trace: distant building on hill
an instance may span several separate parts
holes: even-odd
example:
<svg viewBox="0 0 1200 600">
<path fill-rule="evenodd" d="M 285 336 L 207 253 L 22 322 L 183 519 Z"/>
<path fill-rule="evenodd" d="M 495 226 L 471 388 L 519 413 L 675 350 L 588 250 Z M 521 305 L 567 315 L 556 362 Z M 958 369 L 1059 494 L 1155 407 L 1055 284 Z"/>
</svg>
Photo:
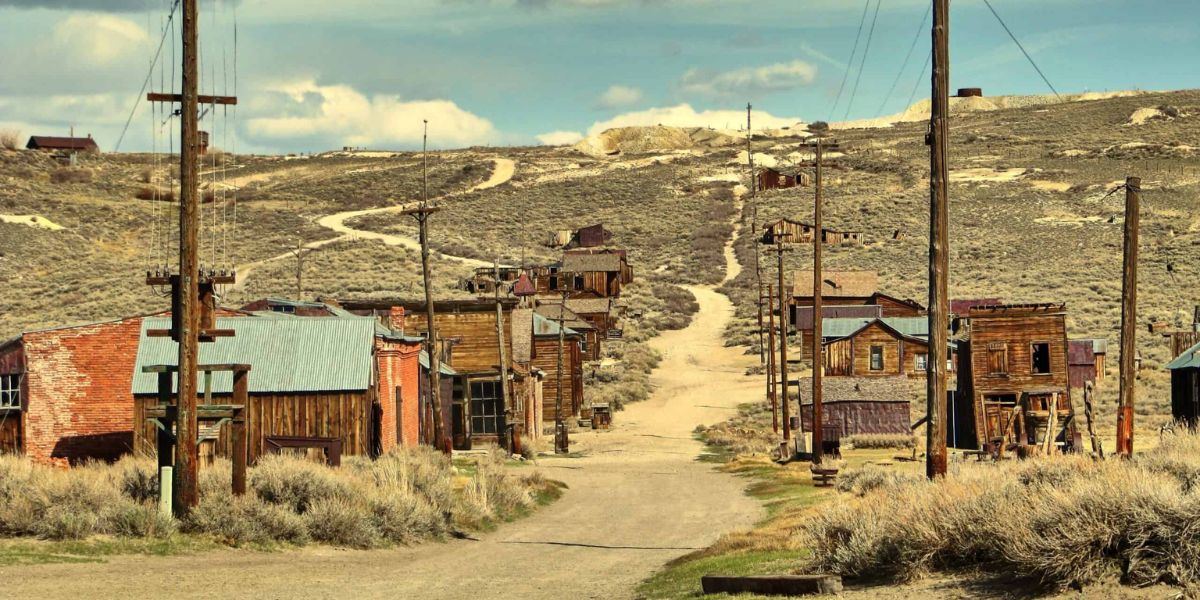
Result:
<svg viewBox="0 0 1200 600">
<path fill-rule="evenodd" d="M 27 149 L 60 152 L 74 152 L 99 153 L 99 147 L 89 133 L 86 137 L 81 138 L 77 137 L 31 136 L 26 146 Z"/>
</svg>

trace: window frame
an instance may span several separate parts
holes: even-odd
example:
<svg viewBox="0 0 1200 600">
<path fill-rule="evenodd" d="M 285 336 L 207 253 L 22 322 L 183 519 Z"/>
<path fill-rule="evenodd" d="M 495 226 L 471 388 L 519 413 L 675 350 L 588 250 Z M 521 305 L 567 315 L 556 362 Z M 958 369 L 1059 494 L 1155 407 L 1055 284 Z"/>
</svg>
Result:
<svg viewBox="0 0 1200 600">
<path fill-rule="evenodd" d="M 8 373 L 4 374 L 0 374 L 0 411 L 14 410 L 18 411 L 22 409 L 22 393 L 23 373 Z"/>
<path fill-rule="evenodd" d="M 1005 342 L 989 342 L 986 347 L 987 353 L 987 365 L 988 375 L 997 376 L 1008 376 L 1010 371 L 1009 366 L 1009 359 L 1008 344 Z M 1003 357 L 999 364 L 1003 370 L 997 371 L 992 368 L 995 361 L 992 360 L 993 353 L 998 353 Z"/>
<path fill-rule="evenodd" d="M 871 345 L 869 348 L 869 371 L 876 372 L 885 370 L 885 350 L 883 345 Z M 878 357 L 878 366 L 876 366 L 876 357 Z"/>
<path fill-rule="evenodd" d="M 1053 375 L 1053 370 L 1050 349 L 1052 344 L 1048 341 L 1034 341 L 1029 344 L 1030 350 L 1030 374 L 1036 376 L 1048 376 Z M 1036 353 L 1035 348 L 1038 346 L 1045 346 L 1045 363 L 1046 369 L 1044 372 L 1035 370 L 1036 364 L 1035 359 Z"/>
<path fill-rule="evenodd" d="M 501 418 L 504 416 L 501 381 L 497 380 L 478 380 L 469 382 L 471 392 L 469 417 L 472 435 L 500 435 Z M 489 431 L 489 422 L 491 426 Z"/>
<path fill-rule="evenodd" d="M 914 368 L 919 372 L 927 372 L 929 369 L 928 353 L 915 353 L 914 360 Z"/>
</svg>

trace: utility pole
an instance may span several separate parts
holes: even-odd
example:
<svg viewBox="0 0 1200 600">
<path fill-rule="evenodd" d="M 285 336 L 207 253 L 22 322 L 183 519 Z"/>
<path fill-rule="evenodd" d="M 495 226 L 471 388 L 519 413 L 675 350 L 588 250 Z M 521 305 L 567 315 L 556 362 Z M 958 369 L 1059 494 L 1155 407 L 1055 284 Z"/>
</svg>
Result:
<svg viewBox="0 0 1200 600">
<path fill-rule="evenodd" d="M 303 244 L 302 238 L 297 238 L 296 255 L 296 299 L 298 302 L 303 300 L 303 288 L 302 284 L 303 270 L 303 254 L 305 251 Z"/>
<path fill-rule="evenodd" d="M 198 87 L 199 18 L 197 0 L 183 0 L 182 42 L 181 155 L 180 181 L 181 185 L 179 283 L 174 292 L 180 314 L 174 321 L 178 323 L 178 389 L 174 478 L 173 511 L 176 516 L 186 515 L 199 503 L 197 428 L 197 394 L 200 305 L 198 226 L 199 210 L 198 185 L 199 180 Z"/>
<path fill-rule="evenodd" d="M 948 330 L 948 159 L 947 148 L 949 97 L 949 0 L 933 0 L 932 110 L 929 134 L 931 164 L 930 185 L 931 194 L 929 251 L 929 354 L 927 382 L 926 475 L 931 479 L 945 475 L 947 467 L 945 426 L 947 390 Z"/>
<path fill-rule="evenodd" d="M 776 372 L 775 347 L 774 290 L 774 286 L 769 283 L 767 288 L 768 296 L 768 317 L 769 321 L 768 332 L 768 351 L 767 366 L 768 394 L 772 411 L 772 423 L 774 433 L 778 434 L 780 429 L 777 387 L 775 376 Z"/>
<path fill-rule="evenodd" d="M 780 393 L 783 433 L 783 439 L 785 443 L 791 440 L 790 406 L 787 356 L 789 321 L 787 306 L 783 298 L 784 282 L 784 252 L 788 250 L 783 247 L 783 240 L 788 234 L 779 231 L 775 232 L 776 245 L 778 280 L 778 287 L 780 291 L 780 360 L 779 369 L 781 378 Z"/>
<path fill-rule="evenodd" d="M 443 421 L 440 381 L 440 354 L 437 344 L 435 310 L 431 286 L 430 263 L 430 252 L 428 234 L 428 217 L 439 209 L 429 206 L 427 181 L 428 165 L 427 143 L 428 133 L 428 121 L 424 120 L 423 142 L 422 200 L 418 208 L 403 210 L 402 214 L 412 215 L 418 220 L 421 251 L 427 326 L 426 346 L 430 365 L 428 377 L 428 383 L 433 412 L 434 446 L 442 452 L 449 453 L 451 449 L 446 439 Z"/>
<path fill-rule="evenodd" d="M 1139 235 L 1141 178 L 1131 176 L 1126 178 L 1125 188 L 1126 194 L 1123 245 L 1123 260 L 1120 368 L 1120 391 L 1118 413 L 1116 453 L 1127 458 L 1133 455 L 1134 427 L 1134 408 L 1136 393 L 1136 332 L 1137 270 Z"/>
<path fill-rule="evenodd" d="M 823 456 L 822 407 L 824 357 L 823 352 L 823 296 L 822 254 L 823 240 L 822 209 L 822 140 L 818 136 L 815 147 L 815 179 L 813 254 L 814 258 L 813 277 L 813 334 L 811 354 L 813 358 L 812 391 L 812 463 L 816 465 L 821 463 Z"/>
<path fill-rule="evenodd" d="M 752 218 L 751 230 L 752 236 L 757 236 L 758 213 L 757 190 L 757 179 L 753 160 L 751 118 L 752 105 L 747 103 L 747 154 L 752 206 Z M 758 308 L 758 319 L 760 358 L 760 364 L 765 363 L 765 354 L 763 344 L 763 308 L 760 301 Z M 755 274 L 757 286 L 761 293 L 762 286 L 760 253 L 755 245 Z"/>
<path fill-rule="evenodd" d="M 501 413 L 506 416 L 505 422 L 497 433 L 502 436 L 507 433 L 507 416 L 511 408 L 508 378 L 508 359 L 503 326 L 504 322 L 500 291 L 501 284 L 499 263 L 497 258 L 494 262 L 494 290 L 498 347 L 498 355 L 500 363 L 499 368 L 502 400 Z M 510 451 L 515 453 L 520 450 L 509 440 L 511 444 Z"/>
<path fill-rule="evenodd" d="M 563 418 L 563 385 L 565 330 L 564 315 L 565 311 L 560 310 L 558 321 L 558 336 L 556 385 L 555 428 L 555 454 L 567 454 L 569 450 L 569 444 L 565 422 Z M 568 291 L 562 290 L 562 304 L 564 308 L 568 295 Z"/>
</svg>

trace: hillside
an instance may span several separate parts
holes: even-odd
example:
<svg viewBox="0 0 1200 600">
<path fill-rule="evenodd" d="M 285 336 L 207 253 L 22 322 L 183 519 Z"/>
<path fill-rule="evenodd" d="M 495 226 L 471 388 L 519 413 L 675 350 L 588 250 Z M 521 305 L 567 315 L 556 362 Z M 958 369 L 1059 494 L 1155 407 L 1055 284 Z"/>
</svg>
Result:
<svg viewBox="0 0 1200 600">
<path fill-rule="evenodd" d="M 1199 299 L 1200 220 L 1195 211 L 1200 182 L 1200 156 L 1190 143 L 1200 138 L 1200 92 L 1188 91 L 956 112 L 951 125 L 951 292 L 954 297 L 998 296 L 1007 301 L 1066 301 L 1072 335 L 1118 338 L 1122 194 L 1107 195 L 1128 173 L 1143 176 L 1140 323 L 1156 318 L 1184 326 Z M 593 157 L 569 147 L 471 149 L 431 154 L 429 184 L 442 209 L 431 221 L 435 246 L 450 255 L 517 263 L 551 257 L 541 242 L 554 230 L 602 222 L 615 233 L 614 243 L 629 248 L 638 277 L 670 283 L 716 283 L 722 278 L 721 248 L 736 210 L 734 186 L 744 180 L 744 145 L 689 137 L 666 147 L 630 144 L 617 156 Z M 0 151 L 0 216 L 0 258 L 0 340 L 30 329 L 159 310 L 167 303 L 141 282 L 155 239 L 172 227 L 165 203 L 136 199 L 147 186 L 165 187 L 172 170 L 146 155 L 103 155 L 83 158 L 80 181 L 53 182 L 65 176 L 49 158 L 28 152 Z M 265 295 L 295 295 L 295 261 L 287 255 L 301 237 L 306 243 L 338 239 L 312 250 L 305 259 L 304 295 L 410 295 L 418 292 L 419 260 L 412 250 L 372 239 L 344 238 L 316 221 L 338 212 L 404 204 L 420 198 L 421 156 L 401 152 L 301 157 L 226 157 L 225 182 L 243 186 L 235 226 L 218 233 L 217 256 L 230 265 L 262 261 L 224 301 L 233 304 Z M 827 267 L 878 269 L 885 289 L 894 295 L 924 299 L 928 161 L 923 122 L 900 122 L 885 128 L 855 128 L 836 131 L 846 154 L 836 160 L 848 169 L 829 172 L 826 209 L 828 227 L 865 231 L 865 247 L 830 249 Z M 1163 339 L 1145 333 L 1138 342 L 1146 363 L 1141 382 L 1149 400 L 1140 410 L 1163 414 L 1166 390 L 1162 366 L 1169 359 Z M 728 286 L 741 317 L 731 330 L 733 340 L 747 340 L 754 272 L 751 239 L 746 235 L 737 248 L 746 270 Z M 759 221 L 780 217 L 810 219 L 811 187 L 761 194 Z M 795 148 L 800 130 L 755 136 L 754 151 L 785 166 L 806 157 Z M 392 213 L 374 213 L 345 221 L 349 228 L 404 237 L 416 234 L 411 218 Z M 434 266 L 439 295 L 451 295 L 470 265 L 440 256 Z M 465 192 L 490 176 L 497 157 L 516 161 L 514 178 L 498 187 Z M 811 260 L 807 250 L 788 255 L 789 271 Z M 33 214 L 63 227 L 57 230 L 23 220 Z M 623 132 L 621 139 L 645 139 Z"/>
</svg>

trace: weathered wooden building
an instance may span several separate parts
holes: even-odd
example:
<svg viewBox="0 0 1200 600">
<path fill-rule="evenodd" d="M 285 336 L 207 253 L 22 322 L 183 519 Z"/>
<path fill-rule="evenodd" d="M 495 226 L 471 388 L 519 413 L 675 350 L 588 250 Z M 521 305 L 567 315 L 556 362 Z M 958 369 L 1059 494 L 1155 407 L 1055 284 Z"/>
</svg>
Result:
<svg viewBox="0 0 1200 600">
<path fill-rule="evenodd" d="M 539 303 L 534 310 L 541 317 L 555 323 L 561 323 L 571 331 L 580 335 L 581 361 L 595 361 L 600 359 L 601 340 L 600 333 L 590 321 L 584 319 L 569 308 L 565 308 L 561 301 L 554 303 Z M 605 298 L 588 300 L 609 300 Z"/>
<path fill-rule="evenodd" d="M 781 219 L 773 222 L 764 223 L 760 243 L 771 245 L 781 241 L 785 244 L 812 244 L 815 234 L 815 227 L 810 224 L 789 219 Z M 821 232 L 822 243 L 826 245 L 861 245 L 863 241 L 863 232 L 851 231 L 843 231 L 825 228 Z"/>
<path fill-rule="evenodd" d="M 785 172 L 775 168 L 768 167 L 763 169 L 758 172 L 756 179 L 758 190 L 763 191 L 768 190 L 793 188 L 798 186 L 803 187 L 810 185 L 810 176 L 806 173 L 801 171 L 789 172 Z"/>
<path fill-rule="evenodd" d="M 249 405 L 245 409 L 249 462 L 282 446 L 335 444 L 343 455 L 376 456 L 394 447 L 418 445 L 422 434 L 419 386 L 421 339 L 380 327 L 375 319 L 356 317 L 300 318 L 282 315 L 256 317 L 218 318 L 218 328 L 233 330 L 236 335 L 200 345 L 200 364 L 249 364 Z M 168 328 L 168 318 L 148 318 L 142 324 L 132 385 L 134 448 L 140 452 L 153 453 L 156 427 L 144 417 L 149 409 L 159 403 L 156 375 L 145 368 L 176 363 L 178 345 L 169 338 L 148 336 L 147 330 Z M 230 456 L 231 446 L 229 424 L 217 424 L 202 428 L 200 438 L 202 454 L 209 456 Z M 211 387 L 201 403 L 228 404 L 232 389 L 232 374 L 217 371 L 211 375 Z M 207 377 L 201 377 L 202 392 Z"/>
<path fill-rule="evenodd" d="M 925 314 L 925 308 L 914 300 L 901 299 L 878 291 L 878 274 L 873 271 L 823 271 L 822 297 L 823 301 L 822 313 L 828 316 L 843 316 L 833 314 L 833 307 L 879 307 L 862 309 L 862 313 L 846 314 L 847 317 L 867 317 L 878 316 L 887 318 L 920 316 Z M 800 270 L 795 273 L 788 308 L 793 329 L 801 336 L 801 347 L 796 349 L 798 359 L 810 358 L 812 340 L 813 270 Z"/>
<path fill-rule="evenodd" d="M 1104 378 L 1105 360 L 1107 345 L 1106 339 L 1081 339 L 1069 341 L 1068 353 L 1070 387 L 1077 389 L 1082 389 L 1088 384 Z"/>
<path fill-rule="evenodd" d="M 99 152 L 98 146 L 90 134 L 85 137 L 33 136 L 28 140 L 26 148 L 32 150 L 38 150 L 68 153 L 80 152 L 85 153 L 94 153 Z"/>
<path fill-rule="evenodd" d="M 1045 445 L 1048 431 L 1051 445 L 1063 446 L 1073 442 L 1074 426 L 1070 392 L 1068 349 L 1065 318 L 1066 306 L 1060 303 L 977 306 L 970 308 L 966 316 L 969 321 L 969 339 L 959 344 L 958 388 L 953 411 L 958 438 L 973 448 Z"/>
<path fill-rule="evenodd" d="M 573 297 L 619 297 L 623 286 L 633 282 L 633 271 L 623 250 L 572 250 L 564 253 L 558 272 L 551 268 L 551 276 L 558 275 L 557 285 L 547 285 L 547 292 L 560 292 L 565 289 L 570 290 Z"/>
<path fill-rule="evenodd" d="M 620 308 L 616 305 L 615 298 L 605 298 L 567 297 L 566 304 L 568 310 L 587 322 L 594 328 L 598 342 L 594 354 L 599 358 L 604 340 L 621 337 L 619 326 Z M 552 305 L 562 302 L 561 297 L 549 296 L 543 296 L 538 299 L 539 305 Z"/>
<path fill-rule="evenodd" d="M 1171 383 L 1172 415 L 1175 420 L 1185 423 L 1188 427 L 1195 429 L 1200 423 L 1200 342 L 1187 349 L 1165 367 L 1171 372 Z"/>
<path fill-rule="evenodd" d="M 552 422 L 556 421 L 559 381 L 558 358 L 559 325 L 555 322 L 536 313 L 532 316 L 531 365 L 545 374 L 542 393 L 543 401 L 543 422 Z M 564 344 L 563 349 L 562 389 L 564 414 L 579 417 L 584 404 L 582 335 L 566 326 L 563 331 Z"/>
<path fill-rule="evenodd" d="M 834 377 L 884 377 L 893 376 L 924 377 L 928 370 L 928 321 L 926 317 L 894 317 L 867 319 L 824 319 L 823 324 L 823 337 L 825 349 L 825 374 Z M 951 354 L 948 366 L 953 367 L 955 342 L 950 342 Z"/>
<path fill-rule="evenodd" d="M 822 420 L 826 440 L 836 440 L 848 435 L 873 434 L 905 435 L 911 433 L 910 404 L 918 392 L 913 383 L 903 376 L 893 377 L 842 377 L 825 379 L 823 383 Z M 811 379 L 802 377 L 799 387 L 803 430 L 807 432 L 813 431 Z"/>
<path fill-rule="evenodd" d="M 586 248 L 596 248 L 604 246 L 613 238 L 612 232 L 604 228 L 603 224 L 594 224 L 574 230 L 560 230 L 551 235 L 546 244 L 549 247 L 559 249 Z"/>
</svg>

